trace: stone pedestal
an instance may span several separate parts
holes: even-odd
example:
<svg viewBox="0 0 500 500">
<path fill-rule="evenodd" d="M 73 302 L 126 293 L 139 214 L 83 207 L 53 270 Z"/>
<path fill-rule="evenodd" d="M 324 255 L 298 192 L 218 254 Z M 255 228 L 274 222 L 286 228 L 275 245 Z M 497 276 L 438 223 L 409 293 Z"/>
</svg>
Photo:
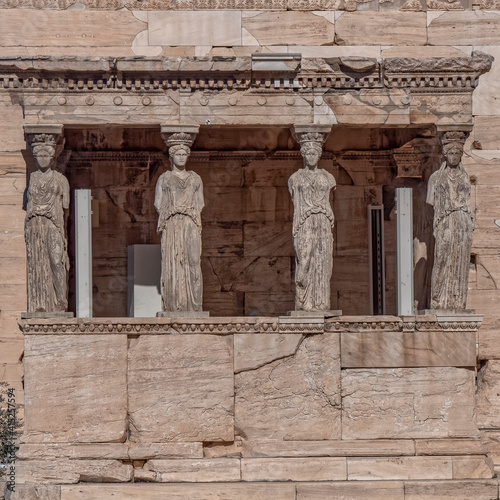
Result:
<svg viewBox="0 0 500 500">
<path fill-rule="evenodd" d="M 61 318 L 74 318 L 74 312 L 21 312 L 21 319 L 40 319 Z"/>
<path fill-rule="evenodd" d="M 293 500 L 297 487 L 321 497 L 379 498 L 370 492 L 401 492 L 415 481 L 449 481 L 448 491 L 490 491 L 493 467 L 474 421 L 475 397 L 476 334 L 481 322 L 480 315 L 447 317 L 442 321 L 437 316 L 233 317 L 196 317 L 170 318 L 76 318 L 29 319 L 19 322 L 25 336 L 25 430 L 16 465 L 16 480 L 22 499 L 33 488 L 54 488 L 52 500 L 83 499 L 87 494 L 98 500 L 114 495 L 138 500 L 168 495 L 186 499 L 199 495 L 198 482 L 204 483 L 202 491 L 244 498 L 262 498 L 275 491 L 279 498 Z M 118 483 L 101 486 L 77 484 L 85 482 Z"/>
<path fill-rule="evenodd" d="M 182 318 L 189 319 L 202 318 L 206 318 L 210 316 L 209 311 L 160 311 L 156 313 L 156 317 L 165 318 Z"/>
<path fill-rule="evenodd" d="M 301 317 L 306 318 L 310 317 L 323 318 L 337 317 L 342 315 L 342 310 L 315 311 L 307 311 L 295 310 L 293 311 L 289 311 L 287 314 L 292 317 Z"/>
</svg>

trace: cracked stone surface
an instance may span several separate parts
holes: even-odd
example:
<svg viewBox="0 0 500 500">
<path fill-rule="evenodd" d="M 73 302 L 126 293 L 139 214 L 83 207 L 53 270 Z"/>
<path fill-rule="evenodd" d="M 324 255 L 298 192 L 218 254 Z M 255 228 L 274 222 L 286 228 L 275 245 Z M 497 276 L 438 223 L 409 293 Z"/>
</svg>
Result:
<svg viewBox="0 0 500 500">
<path fill-rule="evenodd" d="M 255 370 L 265 365 L 283 358 L 294 356 L 299 348 L 304 336 L 300 334 L 266 334 L 262 335 L 248 334 L 238 334 L 234 336 L 234 344 L 235 352 L 234 367 L 235 373 L 239 373 L 243 371 Z"/>
<path fill-rule="evenodd" d="M 152 335 L 142 337 L 130 346 L 128 371 L 130 439 L 135 442 L 148 443 L 170 441 L 232 441 L 234 437 L 233 429 L 234 423 L 233 345 L 231 337 L 195 335 L 185 336 L 178 335 L 170 336 Z"/>
<path fill-rule="evenodd" d="M 87 443 L 112 442 L 124 441 L 126 432 L 126 361 L 127 339 L 122 335 L 95 335 L 89 336 L 43 335 L 26 337 L 25 342 L 24 366 L 25 370 L 25 432 L 22 441 L 31 443 L 60 442 Z"/>
<path fill-rule="evenodd" d="M 476 401 L 477 405 L 477 423 L 479 428 L 490 429 L 498 429 L 500 426 L 500 391 L 499 387 L 500 373 L 500 360 L 488 360 L 478 373 L 478 385 Z"/>
<path fill-rule="evenodd" d="M 254 440 L 270 439 L 279 440 L 340 439 L 340 350 L 338 334 L 306 336 L 299 344 L 297 350 L 284 358 L 278 347 L 275 348 L 274 360 L 256 369 L 241 372 L 235 375 L 235 418 L 236 432 L 245 439 Z M 269 343 L 260 336 L 254 336 L 254 352 L 263 351 L 262 345 L 258 346 L 260 340 L 266 343 L 267 356 L 270 354 Z"/>
<path fill-rule="evenodd" d="M 479 435 L 474 420 L 474 371 L 463 368 L 446 367 L 442 368 L 429 368 L 359 369 L 345 369 L 342 374 L 342 439 L 425 438 L 456 437 L 473 437 Z"/>
</svg>

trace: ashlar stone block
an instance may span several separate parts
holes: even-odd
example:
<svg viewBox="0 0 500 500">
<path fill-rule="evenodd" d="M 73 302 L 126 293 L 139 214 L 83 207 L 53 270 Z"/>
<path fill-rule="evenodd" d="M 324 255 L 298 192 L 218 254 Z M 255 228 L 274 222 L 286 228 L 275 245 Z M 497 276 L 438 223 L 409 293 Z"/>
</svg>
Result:
<svg viewBox="0 0 500 500">
<path fill-rule="evenodd" d="M 343 369 L 342 380 L 342 439 L 425 438 L 464 437 L 474 437 L 479 434 L 474 421 L 474 371 L 470 369 L 449 367 L 430 367 L 426 368 L 362 369 Z"/>
<path fill-rule="evenodd" d="M 29 443 L 60 442 L 87 443 L 118 442 L 125 440 L 127 427 L 127 399 L 126 392 L 127 340 L 125 335 L 30 335 L 25 337 L 25 354 L 24 358 L 25 380 L 25 429 L 23 441 Z"/>
<path fill-rule="evenodd" d="M 153 335 L 141 337 L 130 346 L 128 371 L 130 438 L 133 442 L 198 441 L 234 441 L 234 409 L 233 346 L 232 337 L 193 334 L 170 336 Z"/>
<path fill-rule="evenodd" d="M 500 360 L 488 360 L 479 372 L 478 377 L 478 388 L 476 400 L 477 406 L 477 424 L 479 428 L 490 429 L 498 429 L 500 426 L 500 392 L 499 388 L 500 376 Z"/>
<path fill-rule="evenodd" d="M 288 356 L 273 360 L 259 368 L 242 371 L 235 376 L 236 395 L 235 410 L 235 424 L 240 435 L 249 440 L 305 440 L 340 439 L 340 379 L 339 334 L 309 335 L 300 344 L 297 349 Z M 259 342 L 259 338 L 265 336 L 255 336 L 255 342 Z M 267 350 L 268 341 L 264 340 Z M 281 352 L 276 346 L 276 353 Z M 256 351 L 263 352 L 263 348 Z"/>
</svg>

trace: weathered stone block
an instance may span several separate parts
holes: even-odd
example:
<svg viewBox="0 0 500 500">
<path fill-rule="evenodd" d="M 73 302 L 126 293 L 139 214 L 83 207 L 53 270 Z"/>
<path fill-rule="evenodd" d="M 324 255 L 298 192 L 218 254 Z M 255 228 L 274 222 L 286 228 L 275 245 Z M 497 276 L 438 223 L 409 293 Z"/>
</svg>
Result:
<svg viewBox="0 0 500 500">
<path fill-rule="evenodd" d="M 500 360 L 488 360 L 478 373 L 478 384 L 476 402 L 477 406 L 476 415 L 478 427 L 486 429 L 491 428 L 500 428 L 500 392 L 498 388 L 500 381 Z"/>
<path fill-rule="evenodd" d="M 471 437 L 477 436 L 478 432 L 474 422 L 474 371 L 463 368 L 431 368 L 359 369 L 343 369 L 342 377 L 343 417 L 342 439 L 353 439 Z"/>
<path fill-rule="evenodd" d="M 60 500 L 61 496 L 61 486 L 55 485 L 46 485 L 16 484 L 14 493 L 7 490 L 6 500 Z M 3 491 L 0 490 L 0 499 L 3 499 Z"/>
<path fill-rule="evenodd" d="M 405 499 L 412 500 L 468 500 L 472 499 L 479 500 L 490 500 L 498 498 L 498 482 L 495 480 L 486 481 L 486 480 L 460 481 L 405 481 Z"/>
<path fill-rule="evenodd" d="M 128 455 L 131 460 L 166 459 L 183 458 L 203 458 L 203 448 L 202 443 L 190 443 L 172 442 L 170 443 L 162 443 L 142 444 L 132 445 L 128 451 Z"/>
<path fill-rule="evenodd" d="M 235 373 L 239 373 L 243 371 L 254 370 L 280 359 L 294 356 L 305 336 L 298 334 L 238 334 L 234 336 L 234 367 Z"/>
<path fill-rule="evenodd" d="M 490 12 L 472 11 L 470 12 L 446 12 L 436 17 L 430 21 L 428 28 L 428 45 L 498 45 L 498 38 L 500 34 L 500 16 L 496 13 Z"/>
<path fill-rule="evenodd" d="M 393 12 L 344 12 L 337 18 L 335 26 L 337 45 L 423 45 L 427 44 L 426 21 L 426 14 L 413 12 Z M 394 29 L 387 30 L 388 22 Z"/>
<path fill-rule="evenodd" d="M 177 12 L 157 12 L 149 16 L 149 44 L 159 46 L 165 45 L 169 46 L 190 45 L 213 45 L 224 46 L 241 45 L 241 13 L 236 11 L 211 12 L 207 11 L 199 12 Z"/>
<path fill-rule="evenodd" d="M 235 424 L 239 434 L 250 440 L 274 439 L 279 440 L 303 440 L 340 439 L 340 379 L 339 338 L 338 334 L 312 335 L 304 339 L 294 355 L 273 361 L 255 370 L 243 371 L 235 376 L 236 394 Z"/>
<path fill-rule="evenodd" d="M 329 440 L 321 441 L 260 441 L 256 442 L 242 441 L 243 449 L 242 453 L 244 457 L 300 457 L 329 456 L 333 457 L 372 456 L 378 457 L 383 456 L 415 455 L 415 446 L 413 440 L 341 440 L 337 441 Z"/>
<path fill-rule="evenodd" d="M 157 481 L 164 482 L 213 482 L 236 481 L 240 481 L 240 459 L 234 458 L 222 458 L 218 459 L 189 460 L 187 459 L 165 460 L 158 459 L 150 460 L 144 465 L 144 470 L 155 472 L 157 476 Z"/>
<path fill-rule="evenodd" d="M 85 485 L 61 486 L 61 500 L 108 500 L 114 496 L 121 499 L 140 500 L 158 500 L 163 494 L 170 500 L 182 500 L 200 498 L 208 500 L 217 500 L 225 498 L 252 500 L 270 499 L 275 500 L 296 500 L 295 485 L 283 483 L 246 483 L 194 484 L 154 484 L 143 483 L 139 484 L 115 485 Z"/>
<path fill-rule="evenodd" d="M 416 479 L 452 479 L 452 461 L 451 457 L 399 457 L 397 458 L 357 458 L 347 459 L 348 471 L 348 480 L 393 480 Z"/>
<path fill-rule="evenodd" d="M 489 118 L 494 116 L 500 114 L 500 105 L 497 98 L 500 87 L 499 75 L 500 73 L 500 47 L 496 46 L 476 46 L 475 50 L 482 51 L 495 57 L 490 71 L 480 77 L 478 87 L 474 90 L 473 99 L 473 112 L 475 116 L 485 116 Z M 493 130 L 495 129 L 495 120 L 491 123 Z M 496 14 L 488 13 L 488 15 L 499 16 Z M 485 145 L 482 149 L 488 149 Z"/>
<path fill-rule="evenodd" d="M 292 222 L 265 222 L 263 223 L 246 223 L 244 226 L 244 234 L 243 247 L 245 256 L 267 256 L 271 257 L 282 256 L 295 256 L 292 239 Z"/>
<path fill-rule="evenodd" d="M 493 477 L 494 471 L 493 463 L 492 459 L 485 456 L 476 457 L 452 457 L 453 479 L 489 479 Z"/>
<path fill-rule="evenodd" d="M 80 482 L 126 482 L 132 479 L 133 471 L 133 467 L 114 460 L 32 460 L 28 461 L 20 461 L 16 463 L 16 482 L 21 484 L 26 483 L 67 484 L 74 484 Z"/>
<path fill-rule="evenodd" d="M 245 292 L 244 309 L 244 314 L 250 316 L 260 315 L 273 316 L 283 315 L 295 308 L 295 300 L 294 291 L 291 290 L 287 293 L 274 293 L 269 294 L 256 292 Z"/>
<path fill-rule="evenodd" d="M 438 332 L 380 332 L 350 332 L 342 333 L 341 340 L 341 362 L 343 368 L 384 367 L 416 367 L 437 366 L 474 367 L 476 363 L 476 331 Z"/>
<path fill-rule="evenodd" d="M 123 443 L 84 444 L 76 443 L 52 443 L 50 444 L 21 444 L 16 456 L 18 460 L 46 460 L 48 461 L 58 459 L 85 459 L 89 460 L 96 459 L 110 459 L 125 460 L 129 459 L 128 451 L 129 449 L 127 445 Z"/>
<path fill-rule="evenodd" d="M 444 439 L 422 440 L 417 439 L 415 442 L 416 455 L 477 455 L 486 454 L 486 445 L 479 440 L 457 439 Z"/>
<path fill-rule="evenodd" d="M 203 454 L 204 458 L 213 458 L 232 457 L 241 458 L 243 445 L 242 439 L 237 436 L 233 442 L 218 443 L 216 442 L 207 442 L 203 443 Z"/>
<path fill-rule="evenodd" d="M 88 52 L 89 45 L 96 46 L 131 46 L 136 35 L 147 27 L 145 23 L 137 19 L 131 12 L 125 11 L 114 12 L 80 11 L 75 10 L 56 12 L 58 11 L 20 10 L 16 9 L 8 10 L 2 9 L 0 13 L 0 23 L 4 28 L 0 36 L 0 45 L 4 47 L 39 46 L 42 39 L 44 47 L 73 46 L 86 47 Z M 53 26 L 53 30 L 47 30 L 46 26 Z"/>
<path fill-rule="evenodd" d="M 233 431 L 234 419 L 233 352 L 232 338 L 194 334 L 189 336 L 160 336 L 154 335 L 142 337 L 130 346 L 128 367 L 129 409 L 132 441 L 141 442 L 186 441 L 232 441 L 234 437 Z"/>
<path fill-rule="evenodd" d="M 319 458 L 281 458 L 241 459 L 241 480 L 246 481 L 324 481 L 343 480 L 347 479 L 346 458 L 338 458 L 323 457 Z"/>
<path fill-rule="evenodd" d="M 118 442 L 125 440 L 127 427 L 126 360 L 127 340 L 125 335 L 34 335 L 25 337 L 25 405 L 26 409 L 24 441 L 29 443 L 58 442 Z"/>
<path fill-rule="evenodd" d="M 359 482 L 353 481 L 348 482 L 324 483 L 303 483 L 297 485 L 297 500 L 320 500 L 331 499 L 354 500 L 364 499 L 377 500 L 403 500 L 405 497 L 404 483 L 393 481 L 376 481 L 372 482 L 368 481 Z"/>
<path fill-rule="evenodd" d="M 242 12 L 242 45 L 280 46 L 285 45 L 332 45 L 334 41 L 334 12 L 317 15 L 307 12 Z"/>
</svg>

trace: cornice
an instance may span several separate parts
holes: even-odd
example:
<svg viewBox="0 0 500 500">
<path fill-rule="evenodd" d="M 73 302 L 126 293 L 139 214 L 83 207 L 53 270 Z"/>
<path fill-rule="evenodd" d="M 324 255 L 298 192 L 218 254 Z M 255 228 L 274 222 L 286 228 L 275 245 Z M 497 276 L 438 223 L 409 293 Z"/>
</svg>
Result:
<svg viewBox="0 0 500 500">
<path fill-rule="evenodd" d="M 219 335 L 246 334 L 269 334 L 273 333 L 310 335 L 314 334 L 352 332 L 401 332 L 424 331 L 450 331 L 461 332 L 478 330 L 482 322 L 482 315 L 462 315 L 454 317 L 453 315 L 439 319 L 435 316 L 342 316 L 333 318 L 311 317 L 219 317 L 192 319 L 178 318 L 117 318 L 27 319 L 19 320 L 19 326 L 25 335 L 97 335 L 124 334 L 129 336 L 171 334 L 196 334 Z"/>
<path fill-rule="evenodd" d="M 379 88 L 401 88 L 416 92 L 426 90 L 441 92 L 451 91 L 469 91 L 477 86 L 479 77 L 491 68 L 493 57 L 476 51 L 471 57 L 431 58 L 389 58 L 378 61 L 366 59 L 367 64 L 351 64 L 341 58 L 321 59 L 301 59 L 302 63 L 294 65 L 288 70 L 256 70 L 250 57 L 212 58 L 208 57 L 162 58 L 90 58 L 68 57 L 0 58 L 0 91 L 37 92 L 127 92 L 154 93 L 172 90 L 184 92 L 203 91 L 238 91 L 308 93 L 318 90 L 355 90 Z"/>
</svg>

